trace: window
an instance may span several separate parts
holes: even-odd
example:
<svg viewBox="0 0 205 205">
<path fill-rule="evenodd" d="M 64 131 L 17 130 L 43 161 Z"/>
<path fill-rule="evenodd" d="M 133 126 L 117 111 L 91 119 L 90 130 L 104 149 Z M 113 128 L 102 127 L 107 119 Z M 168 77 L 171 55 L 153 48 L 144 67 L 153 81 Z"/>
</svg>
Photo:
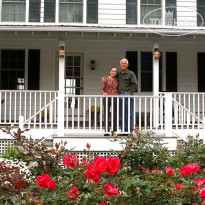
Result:
<svg viewBox="0 0 205 205">
<path fill-rule="evenodd" d="M 25 0 L 2 0 L 2 21 L 23 22 L 25 21 Z"/>
<path fill-rule="evenodd" d="M 166 52 L 166 91 L 169 92 L 177 92 L 177 53 L 175 52 Z"/>
<path fill-rule="evenodd" d="M 25 65 L 25 51 L 23 50 L 1 50 L 1 68 L 0 72 L 1 78 L 1 89 L 6 90 L 22 90 L 26 87 L 24 87 L 25 79 L 24 75 Z"/>
<path fill-rule="evenodd" d="M 126 24 L 137 24 L 137 0 L 127 0 L 126 3 Z"/>
<path fill-rule="evenodd" d="M 59 15 L 59 21 L 62 22 L 82 22 L 82 16 L 83 4 L 83 0 L 60 0 Z"/>
<path fill-rule="evenodd" d="M 56 0 L 45 0 L 44 3 L 44 22 L 55 22 L 55 14 Z"/>
<path fill-rule="evenodd" d="M 203 18 L 204 20 L 205 18 L 205 1 L 203 0 L 197 0 L 197 11 Z M 197 16 L 197 25 L 200 26 L 202 25 L 202 19 L 198 14 Z M 205 26 L 205 22 L 204 21 L 203 26 Z"/>
<path fill-rule="evenodd" d="M 141 91 L 144 92 L 152 92 L 153 90 L 153 53 L 151 52 L 141 52 Z M 162 89 L 162 52 L 161 55 L 159 62 L 159 91 L 163 90 Z"/>
<path fill-rule="evenodd" d="M 176 0 L 166 0 L 166 5 L 165 20 L 165 24 L 171 26 L 176 26 L 177 19 L 176 10 Z"/>
<path fill-rule="evenodd" d="M 66 60 L 65 61 L 66 65 L 65 72 L 65 94 L 72 95 L 80 95 L 81 85 L 81 72 L 80 74 L 81 68 L 81 57 L 79 56 L 66 56 Z M 77 108 L 77 99 L 76 97 L 73 101 L 73 98 L 70 98 L 69 101 L 69 108 L 72 107 Z"/>
<path fill-rule="evenodd" d="M 162 17 L 162 10 L 160 9 L 161 7 L 161 0 L 141 0 L 141 8 L 140 6 L 141 12 L 141 24 L 153 24 L 153 21 L 155 22 L 154 24 L 160 24 L 160 21 Z M 150 13 L 149 14 L 149 15 L 146 14 Z"/>
<path fill-rule="evenodd" d="M 40 0 L 29 0 L 29 22 L 40 22 Z"/>
<path fill-rule="evenodd" d="M 87 0 L 87 23 L 98 23 L 98 0 Z"/>
<path fill-rule="evenodd" d="M 198 92 L 205 92 L 205 69 L 204 70 L 205 66 L 205 53 L 198 53 Z"/>
</svg>

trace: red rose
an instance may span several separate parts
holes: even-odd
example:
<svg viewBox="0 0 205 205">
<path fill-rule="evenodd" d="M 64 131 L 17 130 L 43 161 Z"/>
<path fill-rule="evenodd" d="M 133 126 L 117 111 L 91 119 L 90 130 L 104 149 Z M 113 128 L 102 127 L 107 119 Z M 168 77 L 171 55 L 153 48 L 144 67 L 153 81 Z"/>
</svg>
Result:
<svg viewBox="0 0 205 205">
<path fill-rule="evenodd" d="M 89 164 L 85 173 L 88 180 L 92 180 L 91 179 L 96 183 L 99 181 L 99 177 L 100 177 L 99 171 L 98 173 L 95 168 L 92 164 Z"/>
<path fill-rule="evenodd" d="M 198 171 L 200 167 L 199 168 L 198 164 L 194 163 L 193 164 L 189 164 L 185 166 L 180 169 L 180 173 L 184 176 L 191 174 L 193 172 L 197 172 Z"/>
<path fill-rule="evenodd" d="M 57 154 L 57 152 L 56 151 L 52 151 L 52 154 Z"/>
<path fill-rule="evenodd" d="M 79 192 L 78 189 L 77 189 L 73 187 L 72 186 L 68 193 L 67 197 L 71 200 L 77 200 L 78 198 L 78 194 L 77 193 Z"/>
<path fill-rule="evenodd" d="M 176 189 L 180 189 L 182 187 L 182 183 L 177 183 L 176 185 Z"/>
<path fill-rule="evenodd" d="M 95 170 L 101 173 L 102 172 L 104 172 L 107 167 L 107 162 L 105 157 L 99 157 L 95 160 L 96 159 L 93 160 L 95 164 Z"/>
<path fill-rule="evenodd" d="M 199 193 L 201 199 L 203 200 L 205 197 L 205 188 L 202 188 L 200 192 Z"/>
<path fill-rule="evenodd" d="M 205 205 L 205 201 L 204 202 L 203 200 L 202 205 Z"/>
<path fill-rule="evenodd" d="M 173 168 L 169 166 L 168 168 L 167 166 L 165 170 L 168 175 L 173 175 L 175 173 L 173 169 L 171 169 Z"/>
<path fill-rule="evenodd" d="M 109 196 L 113 196 L 119 194 L 119 192 L 117 188 L 109 182 L 108 181 L 105 188 L 103 184 L 103 188 L 105 192 L 106 190 L 105 197 Z"/>
<path fill-rule="evenodd" d="M 195 182 L 198 186 L 199 185 L 205 184 L 205 178 L 197 178 Z"/>
<path fill-rule="evenodd" d="M 44 173 L 42 175 L 37 177 L 36 180 L 39 187 L 40 188 L 47 188 L 47 181 L 51 180 L 49 175 L 48 175 Z"/>
<path fill-rule="evenodd" d="M 120 163 L 120 160 L 116 157 L 114 157 L 110 156 L 107 161 L 107 170 L 106 168 L 107 173 L 113 175 L 118 171 Z"/>
<path fill-rule="evenodd" d="M 43 173 L 42 175 L 37 177 L 36 180 L 39 187 L 40 188 L 45 188 L 54 189 L 55 187 L 55 181 L 50 179 L 50 176 L 47 174 Z"/>
<path fill-rule="evenodd" d="M 52 189 L 56 188 L 55 187 L 55 181 L 54 180 L 50 180 L 46 182 L 47 186 L 47 188 Z"/>
<path fill-rule="evenodd" d="M 105 205 L 107 201 L 106 200 L 102 200 L 100 204 L 98 205 Z"/>
<path fill-rule="evenodd" d="M 77 154 L 73 154 L 71 157 L 69 154 L 65 154 L 65 157 L 63 159 L 63 165 L 69 166 L 73 168 L 75 168 L 77 163 L 79 160 L 77 158 Z"/>
</svg>

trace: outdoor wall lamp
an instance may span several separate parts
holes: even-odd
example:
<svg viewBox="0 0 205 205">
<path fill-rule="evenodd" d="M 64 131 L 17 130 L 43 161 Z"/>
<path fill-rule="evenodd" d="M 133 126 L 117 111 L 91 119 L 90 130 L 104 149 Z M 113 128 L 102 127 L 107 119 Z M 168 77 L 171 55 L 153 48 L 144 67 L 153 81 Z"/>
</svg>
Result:
<svg viewBox="0 0 205 205">
<path fill-rule="evenodd" d="M 91 70 L 95 70 L 96 68 L 95 60 L 91 60 L 90 63 L 90 68 Z"/>
<path fill-rule="evenodd" d="M 60 46 L 59 49 L 59 58 L 64 58 L 65 54 L 65 51 L 64 46 Z"/>
<path fill-rule="evenodd" d="M 159 60 L 160 56 L 160 52 L 159 48 L 154 48 L 154 53 L 153 51 L 154 58 L 155 60 Z"/>
</svg>

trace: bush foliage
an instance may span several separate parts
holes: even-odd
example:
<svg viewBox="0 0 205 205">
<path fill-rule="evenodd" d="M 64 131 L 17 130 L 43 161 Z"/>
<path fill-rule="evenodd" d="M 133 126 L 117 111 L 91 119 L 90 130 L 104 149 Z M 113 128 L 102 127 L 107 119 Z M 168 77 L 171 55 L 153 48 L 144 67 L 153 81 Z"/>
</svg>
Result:
<svg viewBox="0 0 205 205">
<path fill-rule="evenodd" d="M 119 141 L 122 145 L 123 149 L 115 153 L 115 156 L 109 156 L 105 157 L 97 156 L 93 156 L 88 143 L 84 152 L 86 152 L 88 157 L 79 162 L 78 158 L 78 154 L 66 149 L 67 142 L 56 143 L 54 149 L 48 149 L 42 141 L 42 139 L 35 141 L 31 139 L 27 139 L 23 135 L 24 131 L 19 130 L 15 133 L 8 128 L 1 130 L 13 136 L 16 141 L 16 145 L 14 149 L 10 148 L 2 157 L 9 158 L 13 157 L 26 163 L 30 173 L 29 177 L 17 168 L 12 168 L 2 160 L 0 163 L 0 204 L 24 204 L 29 205 L 36 204 L 57 205 L 61 204 L 100 205 L 112 204 L 127 205 L 144 205 L 149 204 L 158 205 L 183 203 L 183 205 L 190 204 L 194 205 L 205 204 L 205 146 L 202 141 L 197 138 L 190 137 L 187 143 L 183 146 L 178 147 L 175 155 L 171 156 L 169 152 L 165 147 L 162 140 L 154 136 L 153 132 L 144 132 L 136 128 L 127 138 L 122 140 L 116 136 L 112 137 L 114 141 Z"/>
</svg>

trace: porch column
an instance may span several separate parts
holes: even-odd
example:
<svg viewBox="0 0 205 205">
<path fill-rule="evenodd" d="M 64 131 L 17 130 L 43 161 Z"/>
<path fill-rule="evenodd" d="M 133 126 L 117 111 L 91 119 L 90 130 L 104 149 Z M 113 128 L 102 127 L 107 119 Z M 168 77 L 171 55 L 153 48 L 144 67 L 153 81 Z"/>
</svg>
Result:
<svg viewBox="0 0 205 205">
<path fill-rule="evenodd" d="M 65 81 L 64 77 L 65 61 L 65 40 L 60 40 L 59 43 L 59 50 L 63 45 L 64 50 L 64 54 L 63 56 L 61 52 L 61 57 L 59 52 L 59 85 L 58 102 L 58 136 L 64 136 L 64 79 Z"/>
<path fill-rule="evenodd" d="M 153 95 L 155 96 L 159 96 L 159 59 L 155 59 L 154 54 L 153 56 Z M 158 42 L 154 42 L 153 45 L 153 53 L 154 53 L 154 49 L 157 48 L 159 49 L 159 45 Z"/>
<path fill-rule="evenodd" d="M 165 136 L 169 137 L 172 136 L 172 93 L 165 93 L 165 105 L 164 109 L 165 119 L 164 124 L 165 122 Z"/>
<path fill-rule="evenodd" d="M 153 94 L 156 98 L 154 98 L 154 108 L 153 125 L 154 127 L 158 127 L 159 117 L 159 99 L 157 97 L 159 96 L 159 59 L 157 59 L 153 54 Z M 153 45 L 153 53 L 154 55 L 154 50 L 159 48 L 159 46 L 158 42 L 154 42 Z"/>
</svg>

